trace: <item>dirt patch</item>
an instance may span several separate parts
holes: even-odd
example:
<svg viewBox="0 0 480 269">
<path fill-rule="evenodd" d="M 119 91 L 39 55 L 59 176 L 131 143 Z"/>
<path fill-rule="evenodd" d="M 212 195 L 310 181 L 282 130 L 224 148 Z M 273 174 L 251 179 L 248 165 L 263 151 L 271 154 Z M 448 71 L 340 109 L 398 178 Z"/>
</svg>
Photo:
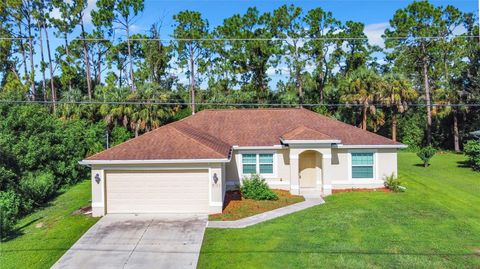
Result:
<svg viewBox="0 0 480 269">
<path fill-rule="evenodd" d="M 260 201 L 243 198 L 239 190 L 227 191 L 225 195 L 224 206 L 222 213 L 210 215 L 208 220 L 236 220 L 261 213 L 300 202 L 304 201 L 303 196 L 293 195 L 288 191 L 284 190 L 273 190 L 278 196 L 278 200 L 266 201 Z"/>
<path fill-rule="evenodd" d="M 92 211 L 92 207 L 90 206 L 85 206 L 83 207 L 82 207 L 76 210 L 71 214 L 73 215 L 91 215 Z"/>
<path fill-rule="evenodd" d="M 346 189 L 336 190 L 332 190 L 332 193 L 336 193 L 353 192 L 392 192 L 390 189 L 386 188 L 377 188 L 373 189 L 359 188 L 353 188 L 351 189 Z"/>
</svg>

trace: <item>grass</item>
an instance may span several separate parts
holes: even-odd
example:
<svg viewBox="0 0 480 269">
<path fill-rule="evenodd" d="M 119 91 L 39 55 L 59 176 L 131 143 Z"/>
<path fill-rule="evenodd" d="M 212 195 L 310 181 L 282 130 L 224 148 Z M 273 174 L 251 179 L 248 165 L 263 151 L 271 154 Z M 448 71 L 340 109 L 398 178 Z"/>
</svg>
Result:
<svg viewBox="0 0 480 269">
<path fill-rule="evenodd" d="M 462 166 L 463 156 L 449 153 L 439 154 L 432 159 L 432 165 L 427 168 L 419 166 L 420 161 L 415 154 L 401 152 L 399 156 L 399 170 L 400 176 L 408 190 L 404 193 L 364 192 L 339 193 L 328 197 L 325 204 L 244 229 L 207 229 L 204 239 L 198 268 L 453 268 L 480 268 L 480 174 Z"/>
<path fill-rule="evenodd" d="M 85 181 L 68 189 L 54 200 L 50 205 L 31 214 L 20 220 L 17 226 L 18 231 L 15 237 L 5 242 L 0 243 L 0 268 L 50 268 L 79 238 L 99 219 L 81 215 L 74 215 L 71 213 L 83 206 L 88 205 L 91 198 L 90 181 Z"/>
<path fill-rule="evenodd" d="M 226 199 L 226 206 L 221 214 L 214 214 L 209 216 L 209 220 L 236 220 L 258 214 L 264 212 L 296 203 L 304 201 L 304 199 L 302 196 L 292 195 L 287 191 L 281 190 L 273 190 L 278 196 L 278 200 L 267 200 L 259 201 L 251 199 L 246 199 L 242 197 L 238 191 L 232 192 L 227 192 Z"/>
</svg>

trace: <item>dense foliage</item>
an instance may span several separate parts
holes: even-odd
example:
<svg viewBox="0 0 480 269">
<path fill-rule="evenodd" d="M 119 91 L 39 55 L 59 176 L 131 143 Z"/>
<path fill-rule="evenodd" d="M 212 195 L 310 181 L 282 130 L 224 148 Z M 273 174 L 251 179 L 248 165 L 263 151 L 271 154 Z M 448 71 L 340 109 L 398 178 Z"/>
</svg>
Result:
<svg viewBox="0 0 480 269">
<path fill-rule="evenodd" d="M 242 178 L 242 184 L 240 188 L 241 193 L 243 197 L 247 199 L 260 200 L 278 200 L 278 195 L 270 189 L 266 181 L 259 175 L 254 174 L 249 177 Z"/>
<path fill-rule="evenodd" d="M 102 122 L 95 124 L 88 123 L 83 120 L 62 120 L 50 114 L 46 107 L 35 105 L 20 106 L 16 105 L 11 106 L 3 105 L 0 108 L 0 160 L 0 201 L 4 215 L 2 219 L 2 230 L 9 231 L 16 218 L 30 212 L 37 207 L 49 201 L 57 192 L 61 188 L 66 185 L 73 184 L 87 177 L 87 168 L 79 165 L 78 162 L 87 156 L 104 149 L 104 133 L 107 126 Z M 7 211 L 4 207 L 9 207 Z"/>
<path fill-rule="evenodd" d="M 465 145 L 464 149 L 466 156 L 467 154 L 469 165 L 475 170 L 480 171 L 480 141 L 478 140 L 469 140 Z"/>
</svg>

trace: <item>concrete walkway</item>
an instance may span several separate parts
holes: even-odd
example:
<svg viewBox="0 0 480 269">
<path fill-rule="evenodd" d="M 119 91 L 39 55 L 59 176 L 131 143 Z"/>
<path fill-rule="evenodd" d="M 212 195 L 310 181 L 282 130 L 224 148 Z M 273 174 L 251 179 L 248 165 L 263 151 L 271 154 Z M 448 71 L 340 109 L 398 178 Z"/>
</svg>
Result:
<svg viewBox="0 0 480 269">
<path fill-rule="evenodd" d="M 210 221 L 206 224 L 208 228 L 243 228 L 247 227 L 266 221 L 299 211 L 318 205 L 325 203 L 323 199 L 319 197 L 315 198 L 305 197 L 305 201 L 288 206 L 280 208 L 238 220 L 232 221 Z"/>
<path fill-rule="evenodd" d="M 130 214 L 110 214 L 103 217 L 82 236 L 60 259 L 52 268 L 100 268 L 104 269 L 131 268 L 174 268 L 195 269 L 197 263 L 207 220 L 207 215 L 167 214 L 157 214 L 153 215 L 145 214 L 136 215 Z"/>
</svg>

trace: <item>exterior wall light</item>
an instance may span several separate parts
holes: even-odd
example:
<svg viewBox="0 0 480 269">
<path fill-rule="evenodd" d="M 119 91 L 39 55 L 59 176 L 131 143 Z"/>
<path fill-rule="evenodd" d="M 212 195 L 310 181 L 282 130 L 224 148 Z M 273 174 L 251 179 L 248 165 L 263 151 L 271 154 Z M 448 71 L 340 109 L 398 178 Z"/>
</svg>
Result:
<svg viewBox="0 0 480 269">
<path fill-rule="evenodd" d="M 97 184 L 99 184 L 101 180 L 100 175 L 97 173 L 95 176 L 95 180 Z"/>
<path fill-rule="evenodd" d="M 213 178 L 214 184 L 217 184 L 218 180 L 218 177 L 216 173 L 214 173 Z"/>
</svg>

